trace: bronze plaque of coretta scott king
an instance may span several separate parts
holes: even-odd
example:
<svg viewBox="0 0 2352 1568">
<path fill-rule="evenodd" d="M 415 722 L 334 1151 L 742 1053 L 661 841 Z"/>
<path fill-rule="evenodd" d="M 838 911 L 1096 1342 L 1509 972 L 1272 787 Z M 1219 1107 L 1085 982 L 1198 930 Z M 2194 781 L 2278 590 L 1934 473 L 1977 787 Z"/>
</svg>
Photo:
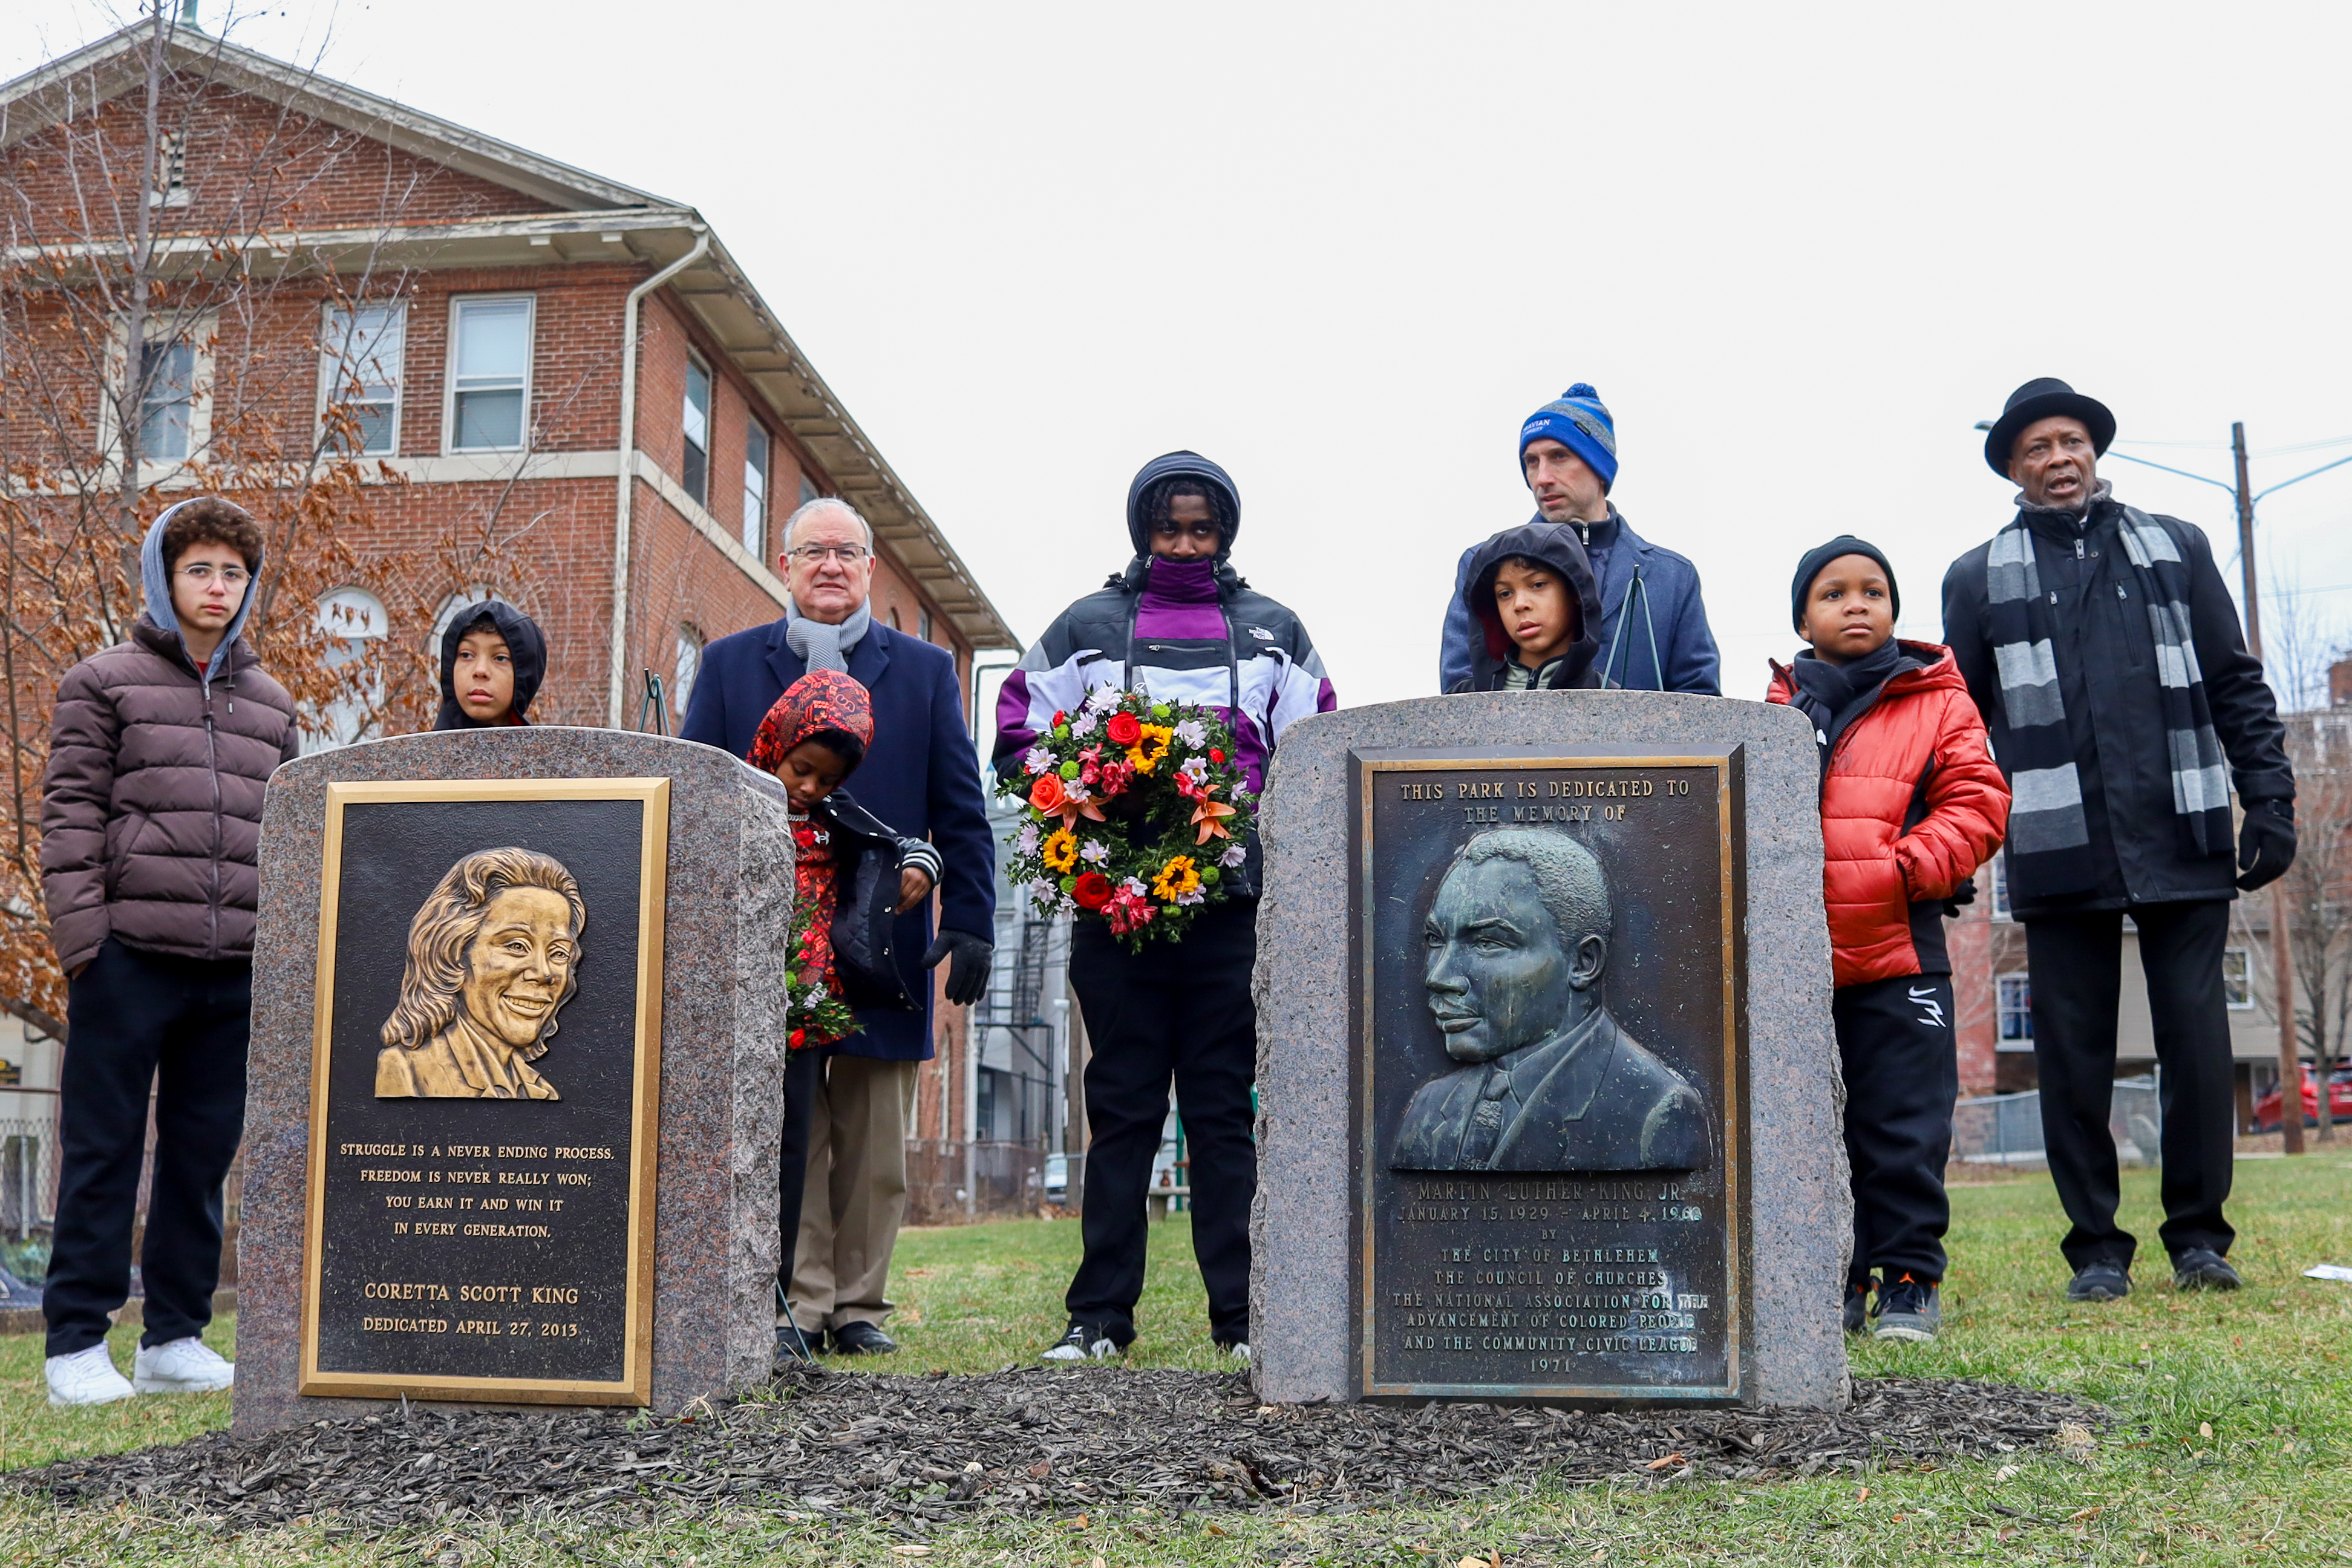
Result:
<svg viewBox="0 0 2352 1568">
<path fill-rule="evenodd" d="M 543 1403 L 647 1404 L 651 1393 L 652 1248 L 669 781 L 662 778 L 330 784 L 320 905 L 300 1392 L 316 1394 Z"/>
<path fill-rule="evenodd" d="M 1549 1401 L 1737 1401 L 1741 1392 L 1743 1193 L 1740 757 L 1724 754 L 1389 751 L 1357 752 L 1351 887 L 1359 1363 L 1365 1396 Z"/>
</svg>

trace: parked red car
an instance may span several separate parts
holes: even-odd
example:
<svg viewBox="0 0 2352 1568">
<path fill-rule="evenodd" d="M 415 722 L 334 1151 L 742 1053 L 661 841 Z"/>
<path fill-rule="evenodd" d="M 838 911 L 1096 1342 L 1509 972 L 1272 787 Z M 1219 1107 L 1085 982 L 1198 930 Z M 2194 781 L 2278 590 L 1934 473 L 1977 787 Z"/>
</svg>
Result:
<svg viewBox="0 0 2352 1568">
<path fill-rule="evenodd" d="M 2330 1074 L 2330 1118 L 2336 1123 L 2352 1122 L 2352 1066 L 2339 1066 Z M 2283 1095 L 2275 1085 L 2254 1107 L 2255 1119 L 2262 1132 L 2276 1131 L 2281 1128 Z M 2315 1125 L 2319 1110 L 2314 1071 L 2307 1066 L 2301 1070 L 2302 1105 L 2305 1125 Z"/>
</svg>

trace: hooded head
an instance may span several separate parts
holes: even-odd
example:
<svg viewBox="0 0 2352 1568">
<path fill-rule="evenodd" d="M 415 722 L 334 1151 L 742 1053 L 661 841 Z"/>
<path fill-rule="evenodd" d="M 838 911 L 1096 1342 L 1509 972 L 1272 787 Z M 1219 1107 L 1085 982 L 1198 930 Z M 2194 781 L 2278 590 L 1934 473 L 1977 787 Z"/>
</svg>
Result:
<svg viewBox="0 0 2352 1568">
<path fill-rule="evenodd" d="M 1182 450 L 1158 457 L 1141 468 L 1131 484 L 1126 509 L 1131 542 L 1137 558 L 1150 558 L 1150 537 L 1155 516 L 1164 508 L 1168 495 L 1182 479 L 1198 482 L 1207 493 L 1213 512 L 1223 527 L 1217 559 L 1222 562 L 1230 554 L 1238 531 L 1239 507 L 1237 486 L 1220 466 L 1192 451 Z"/>
<path fill-rule="evenodd" d="M 751 765 L 774 774 L 795 746 L 815 739 L 844 754 L 851 772 L 873 742 L 874 723 L 870 694 L 863 685 L 843 671 L 814 669 L 803 675 L 781 695 L 760 723 L 749 757 Z M 836 745 L 834 737 L 845 737 L 855 745 Z"/>
<path fill-rule="evenodd" d="M 1480 662 L 1480 679 L 1516 656 L 1517 647 L 1502 623 L 1495 595 L 1496 580 L 1504 563 L 1517 557 L 1540 563 L 1559 575 L 1570 586 L 1579 610 L 1579 631 L 1561 657 L 1566 661 L 1552 684 L 1561 686 L 1580 684 L 1599 652 L 1602 609 L 1589 560 L 1572 524 L 1533 522 L 1496 534 L 1475 554 L 1464 592 L 1465 605 L 1483 629 L 1486 659 Z"/>
<path fill-rule="evenodd" d="M 219 647 L 233 647 L 248 622 L 257 599 L 264 554 L 259 528 L 244 510 L 218 497 L 200 496 L 170 506 L 152 521 L 142 545 L 142 575 L 147 617 L 166 633 L 180 638 L 183 629 L 173 603 L 171 588 L 173 563 L 164 557 L 166 531 L 185 535 L 191 523 L 215 524 L 195 540 L 177 543 L 180 550 L 210 537 L 230 541 L 245 558 L 251 575 L 240 606 L 224 631 Z"/>
<path fill-rule="evenodd" d="M 440 705 L 434 730 L 440 731 L 486 727 L 465 712 L 455 693 L 454 679 L 460 643 L 476 624 L 487 619 L 507 644 L 513 671 L 514 687 L 509 712 L 514 720 L 521 722 L 544 678 L 546 654 L 543 636 L 534 622 L 512 605 L 499 599 L 488 599 L 459 608 L 442 637 L 440 654 Z"/>
</svg>

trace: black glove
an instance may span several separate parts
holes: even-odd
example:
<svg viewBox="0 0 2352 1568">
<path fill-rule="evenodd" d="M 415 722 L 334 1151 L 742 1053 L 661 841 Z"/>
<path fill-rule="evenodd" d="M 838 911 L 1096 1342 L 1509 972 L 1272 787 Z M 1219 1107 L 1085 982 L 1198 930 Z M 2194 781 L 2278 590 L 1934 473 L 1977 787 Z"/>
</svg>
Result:
<svg viewBox="0 0 2352 1568">
<path fill-rule="evenodd" d="M 970 1005 L 986 991 L 992 960 L 992 943 L 961 931 L 941 930 L 921 960 L 922 968 L 931 969 L 949 958 L 952 958 L 945 988 L 946 1000 L 960 1005 Z"/>
<path fill-rule="evenodd" d="M 1945 918 L 1957 919 L 1960 917 L 1963 906 L 1973 904 L 1977 896 L 1977 889 L 1973 878 L 1963 883 L 1942 903 L 1942 913 Z"/>
<path fill-rule="evenodd" d="M 2242 832 L 2236 885 L 2241 890 L 2252 891 L 2272 883 L 2287 871 L 2295 858 L 2297 842 L 2292 801 L 2270 800 L 2250 804 L 2246 809 Z"/>
</svg>

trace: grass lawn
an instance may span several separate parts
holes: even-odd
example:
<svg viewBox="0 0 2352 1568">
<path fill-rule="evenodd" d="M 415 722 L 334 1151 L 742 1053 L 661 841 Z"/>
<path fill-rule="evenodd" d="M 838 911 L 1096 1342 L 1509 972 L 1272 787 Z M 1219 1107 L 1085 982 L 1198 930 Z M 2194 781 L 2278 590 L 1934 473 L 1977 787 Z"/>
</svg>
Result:
<svg viewBox="0 0 2352 1568">
<path fill-rule="evenodd" d="M 2242 1233 L 2232 1256 L 2249 1283 L 2235 1296 L 2175 1296 L 2157 1258 L 2126 1303 L 2068 1309 L 2054 1241 L 2063 1226 L 2047 1178 L 2035 1175 L 1955 1188 L 1954 1273 L 1946 1291 L 1944 1340 L 1934 1346 L 1857 1345 L 1855 1372 L 1988 1378 L 2074 1391 L 2111 1406 L 2119 1421 L 2087 1454 L 2024 1453 L 2007 1465 L 1820 1475 L 1805 1481 L 1504 1491 L 1475 1503 L 1318 1518 L 1193 1514 L 1181 1525 L 1151 1511 L 992 1523 L 941 1534 L 921 1553 L 884 1534 L 756 1510 L 632 1531 L 548 1521 L 502 1526 L 462 1522 L 365 1541 L 320 1523 L 233 1539 L 123 1512 L 70 1512 L 26 1498 L 0 1498 L 0 1563 L 387 1563 L 557 1565 L 798 1563 L 1048 1564 L 1081 1568 L 1153 1563 L 1318 1564 L 1667 1563 L 2082 1563 L 2127 1564 L 2352 1563 L 2352 1286 L 2299 1278 L 2311 1262 L 2352 1263 L 2352 1157 L 2332 1152 L 2298 1161 L 2242 1160 L 2232 1214 Z M 1076 1221 L 1025 1222 L 908 1233 L 898 1250 L 896 1371 L 990 1372 L 1034 1354 L 1061 1327 L 1059 1299 L 1078 1249 Z M 0 1339 L 0 1467 L 173 1439 L 226 1422 L 226 1398 L 145 1399 L 96 1412 L 51 1413 L 42 1400 L 38 1339 Z M 1136 1359 L 1146 1364 L 1215 1368 L 1182 1218 L 1156 1227 Z M 2126 1220 L 2154 1253 L 2156 1173 L 2126 1173 Z"/>
</svg>

